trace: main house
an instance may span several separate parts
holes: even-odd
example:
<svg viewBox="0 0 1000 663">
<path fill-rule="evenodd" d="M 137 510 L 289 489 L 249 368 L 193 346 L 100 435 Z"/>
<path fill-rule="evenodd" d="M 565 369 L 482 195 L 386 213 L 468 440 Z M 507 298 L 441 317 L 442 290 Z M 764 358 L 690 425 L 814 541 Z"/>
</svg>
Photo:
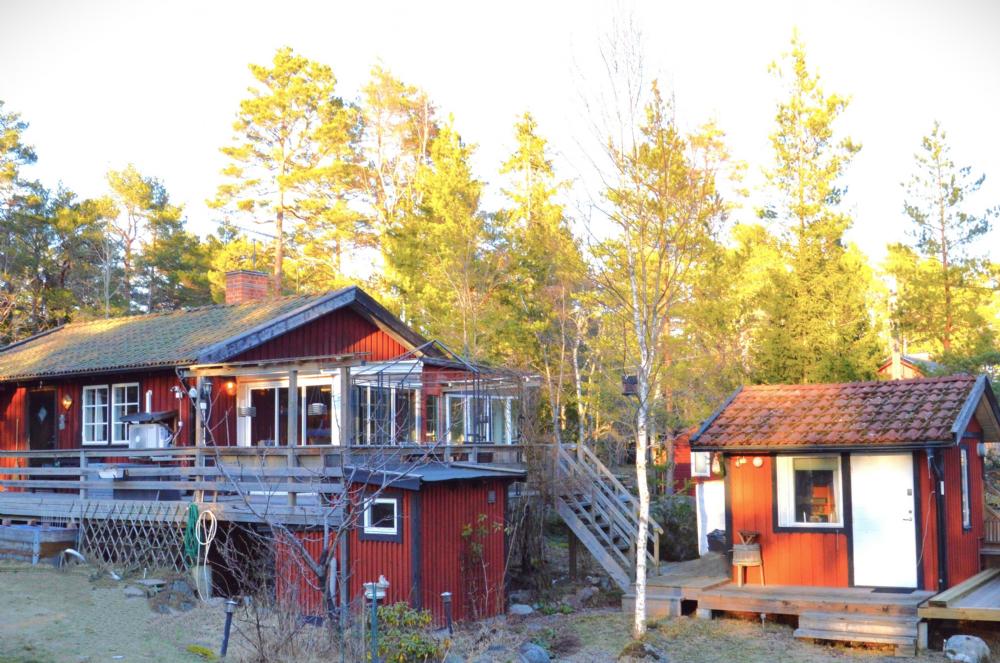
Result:
<svg viewBox="0 0 1000 663">
<path fill-rule="evenodd" d="M 714 455 L 724 480 L 724 517 L 729 549 L 737 532 L 756 532 L 763 564 L 749 569 L 748 583 L 766 579 L 768 585 L 921 589 L 939 591 L 957 584 L 980 571 L 980 546 L 984 531 L 984 458 L 989 444 L 1000 441 L 1000 410 L 987 377 L 955 376 L 937 378 L 839 384 L 749 386 L 737 391 L 690 437 L 691 452 Z"/>
<path fill-rule="evenodd" d="M 504 609 L 505 528 L 508 486 L 524 476 L 519 460 L 520 401 L 527 383 L 523 375 L 470 364 L 416 333 L 360 289 L 351 287 L 324 294 L 269 298 L 265 274 L 243 271 L 227 273 L 226 304 L 153 314 L 66 324 L 0 349 L 0 520 L 55 522 L 79 527 L 80 544 L 103 557 L 127 554 L 105 535 L 112 521 L 148 524 L 152 512 L 177 548 L 154 561 L 183 566 L 180 537 L 188 504 L 213 513 L 222 525 L 277 526 L 303 543 L 297 547 L 277 546 L 278 593 L 292 589 L 302 610 L 323 614 L 325 593 L 345 605 L 360 598 L 363 584 L 383 576 L 389 581 L 388 600 L 401 600 L 444 617 L 443 592 L 454 594 L 454 618 L 494 614 Z M 319 587 L 305 565 L 284 561 L 312 548 L 332 526 L 350 530 L 336 553 L 338 589 Z M 462 532 L 486 519 L 488 525 L 478 546 L 477 567 L 488 569 L 472 598 L 463 578 Z M 107 559 L 125 565 L 139 560 Z"/>
</svg>

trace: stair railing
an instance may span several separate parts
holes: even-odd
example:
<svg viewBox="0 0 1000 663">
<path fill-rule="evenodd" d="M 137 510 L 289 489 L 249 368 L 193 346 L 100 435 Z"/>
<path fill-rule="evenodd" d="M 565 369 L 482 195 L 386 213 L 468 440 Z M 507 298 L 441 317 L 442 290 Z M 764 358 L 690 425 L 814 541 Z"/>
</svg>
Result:
<svg viewBox="0 0 1000 663">
<path fill-rule="evenodd" d="M 602 531 L 595 521 L 596 517 L 603 516 L 607 521 L 612 535 L 603 537 L 608 544 L 620 554 L 611 539 L 616 535 L 627 542 L 630 551 L 628 565 L 634 565 L 636 551 L 641 547 L 654 569 L 658 569 L 660 537 L 663 533 L 662 526 L 649 519 L 645 545 L 637 545 L 639 518 L 639 502 L 632 494 L 586 445 L 573 446 L 565 445 L 557 449 L 557 463 L 560 473 L 565 480 L 562 485 L 564 497 L 569 493 L 587 496 L 596 514 L 592 514 L 590 520 L 595 530 Z M 569 450 L 576 450 L 574 455 Z"/>
</svg>

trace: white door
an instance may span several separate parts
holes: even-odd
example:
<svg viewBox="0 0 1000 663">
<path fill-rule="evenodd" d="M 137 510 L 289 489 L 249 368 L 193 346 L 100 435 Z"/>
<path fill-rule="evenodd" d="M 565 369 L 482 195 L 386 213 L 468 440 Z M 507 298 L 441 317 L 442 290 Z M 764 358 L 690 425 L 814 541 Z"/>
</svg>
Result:
<svg viewBox="0 0 1000 663">
<path fill-rule="evenodd" d="M 915 523 L 914 474 L 912 453 L 878 455 L 852 454 L 850 459 L 852 515 L 854 585 L 861 586 L 915 588 L 917 584 L 917 565 Z"/>
</svg>

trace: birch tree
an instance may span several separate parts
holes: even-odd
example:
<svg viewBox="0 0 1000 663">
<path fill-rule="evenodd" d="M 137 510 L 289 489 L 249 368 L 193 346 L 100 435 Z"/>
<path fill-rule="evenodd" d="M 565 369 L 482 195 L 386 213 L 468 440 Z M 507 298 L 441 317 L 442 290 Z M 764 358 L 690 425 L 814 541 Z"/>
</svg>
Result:
<svg viewBox="0 0 1000 663">
<path fill-rule="evenodd" d="M 647 477 L 647 458 L 653 410 L 660 396 L 657 386 L 662 377 L 665 341 L 675 328 L 677 308 L 688 295 L 696 267 L 710 249 L 726 215 L 726 206 L 715 185 L 725 157 L 718 132 L 710 127 L 686 135 L 678 126 L 672 110 L 654 82 L 633 142 L 608 141 L 606 149 L 614 178 L 604 190 L 607 216 L 615 231 L 612 237 L 596 244 L 594 253 L 599 263 L 599 285 L 607 306 L 628 320 L 635 350 L 634 367 L 638 383 L 635 417 L 636 475 L 640 505 L 636 567 L 636 596 L 633 631 L 636 638 L 645 632 L 646 541 L 648 532 L 650 495 Z"/>
</svg>

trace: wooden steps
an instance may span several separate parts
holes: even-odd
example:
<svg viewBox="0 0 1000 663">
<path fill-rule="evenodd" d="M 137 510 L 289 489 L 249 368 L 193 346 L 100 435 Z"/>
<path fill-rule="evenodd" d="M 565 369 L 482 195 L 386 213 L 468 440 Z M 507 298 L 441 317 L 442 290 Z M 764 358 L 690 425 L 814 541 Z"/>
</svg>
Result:
<svg viewBox="0 0 1000 663">
<path fill-rule="evenodd" d="M 799 624 L 793 637 L 804 639 L 867 643 L 893 646 L 897 656 L 911 656 L 915 654 L 919 641 L 925 638 L 921 633 L 920 618 L 914 615 L 883 615 L 860 613 L 805 612 L 799 615 Z"/>
<path fill-rule="evenodd" d="M 556 449 L 556 468 L 560 486 L 555 498 L 556 510 L 576 537 L 623 591 L 627 591 L 631 583 L 637 553 L 646 555 L 647 567 L 653 573 L 658 567 L 660 526 L 650 520 L 646 541 L 638 542 L 638 502 L 630 492 L 586 445 L 572 446 L 559 445 Z"/>
</svg>

